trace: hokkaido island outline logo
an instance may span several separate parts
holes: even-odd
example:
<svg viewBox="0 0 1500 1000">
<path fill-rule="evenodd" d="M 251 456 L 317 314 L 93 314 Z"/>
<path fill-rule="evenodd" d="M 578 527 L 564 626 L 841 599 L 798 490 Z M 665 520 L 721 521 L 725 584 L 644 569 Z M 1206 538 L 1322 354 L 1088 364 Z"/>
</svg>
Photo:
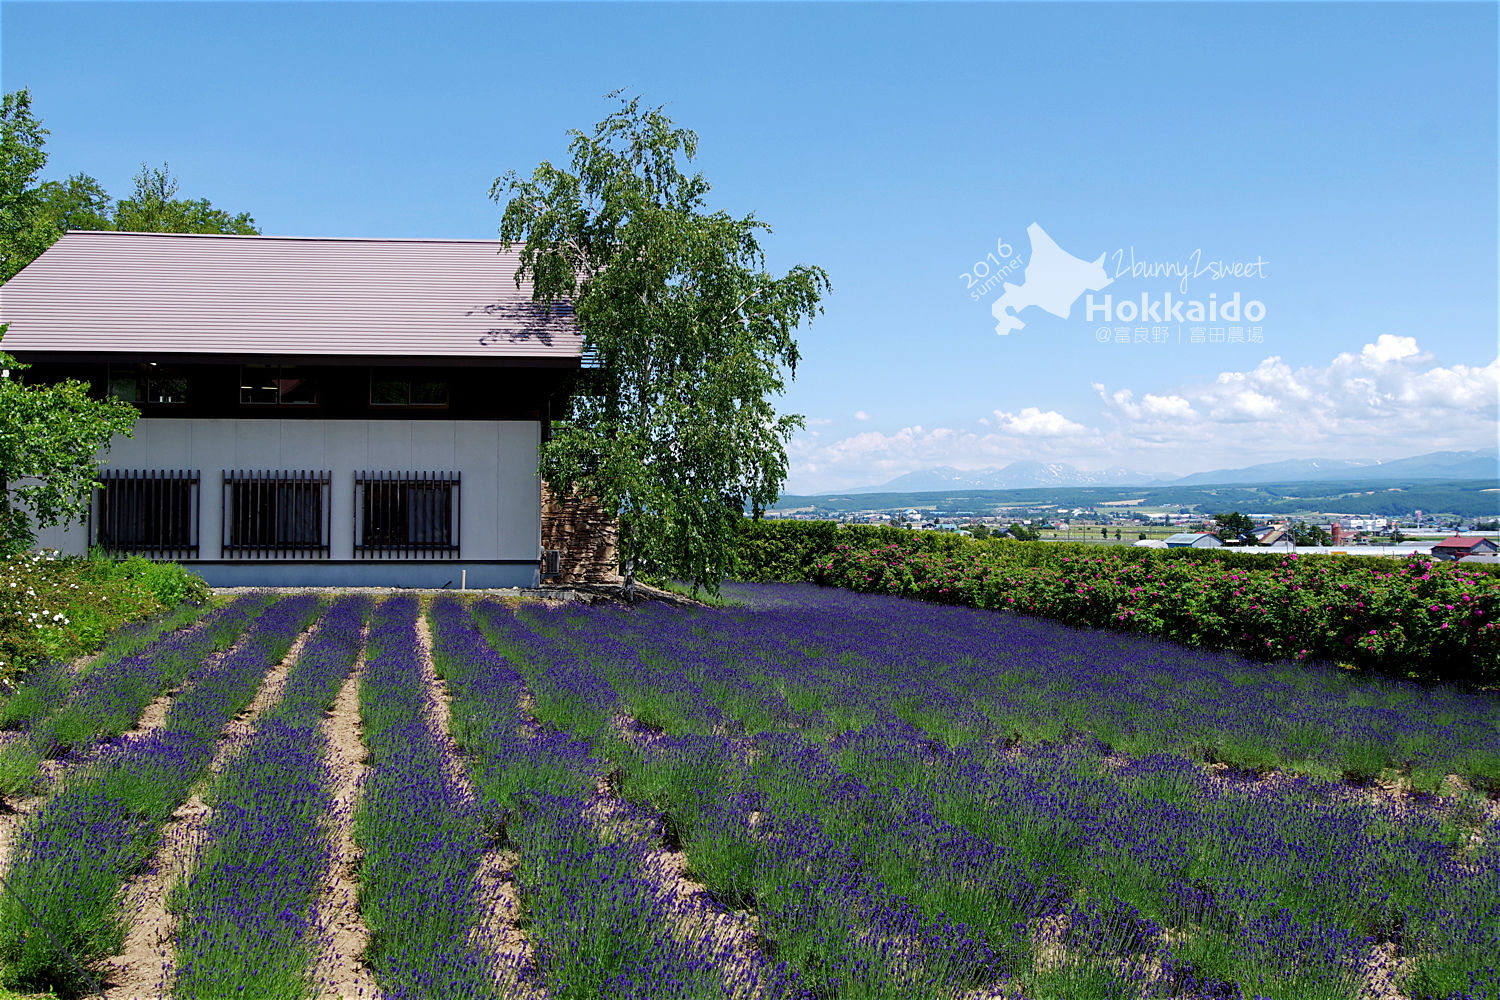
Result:
<svg viewBox="0 0 1500 1000">
<path fill-rule="evenodd" d="M 1095 334 L 1098 341 L 1167 343 L 1170 339 L 1182 340 L 1183 325 L 1188 324 L 1189 343 L 1262 341 L 1264 328 L 1258 325 L 1266 316 L 1265 304 L 1258 298 L 1243 300 L 1239 290 L 1221 300 L 1217 292 L 1202 300 L 1185 295 L 1191 280 L 1264 279 L 1267 261 L 1259 257 L 1252 260 L 1206 259 L 1200 248 L 1180 260 L 1136 260 L 1134 247 L 1102 253 L 1092 262 L 1065 251 L 1036 222 L 1027 227 L 1032 259 L 1024 262 L 1003 239 L 997 240 L 996 248 L 960 275 L 974 301 L 980 300 L 999 284 L 1003 290 L 990 307 L 997 335 L 1005 336 L 1026 326 L 1020 314 L 1033 306 L 1062 319 L 1070 318 L 1074 304 L 1087 293 L 1084 318 L 1091 323 L 1144 324 L 1137 326 L 1099 326 Z M 1114 293 L 1097 298 L 1093 295 L 1125 276 L 1149 279 L 1176 278 L 1178 295 L 1145 293 L 1116 300 Z M 1004 279 L 1021 272 L 1019 285 Z M 1105 266 L 1111 255 L 1113 267 Z"/>
<path fill-rule="evenodd" d="M 1075 257 L 1064 250 L 1034 221 L 1027 230 L 1032 256 L 1024 268 L 1024 277 L 1020 285 L 1005 282 L 1002 293 L 992 305 L 991 311 L 996 320 L 996 333 L 1003 336 L 1026 326 L 1018 314 L 1034 305 L 1059 318 L 1068 318 L 1073 304 L 1086 292 L 1100 290 L 1113 283 L 1103 267 L 1106 253 L 1091 262 Z"/>
</svg>

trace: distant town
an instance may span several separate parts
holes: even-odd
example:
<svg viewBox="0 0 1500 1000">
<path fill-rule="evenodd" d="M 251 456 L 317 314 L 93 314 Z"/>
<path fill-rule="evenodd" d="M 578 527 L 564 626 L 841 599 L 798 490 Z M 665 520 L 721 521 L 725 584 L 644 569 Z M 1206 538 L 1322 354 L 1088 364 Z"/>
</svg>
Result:
<svg viewBox="0 0 1500 1000">
<path fill-rule="evenodd" d="M 1124 491 L 1098 488 L 842 495 L 785 498 L 765 516 L 775 519 L 825 520 L 848 525 L 889 525 L 910 530 L 952 532 L 979 538 L 993 537 L 1155 547 L 1238 547 L 1306 553 L 1327 552 L 1404 557 L 1415 555 L 1494 561 L 1500 543 L 1500 487 L 1488 479 L 1440 483 L 1380 484 L 1379 489 L 1356 489 L 1360 484 L 1310 484 L 1198 488 L 1203 495 L 1179 498 L 1189 502 L 1167 503 L 1152 490 L 1134 490 L 1142 496 L 1119 496 Z M 1402 502 L 1395 494 L 1450 502 L 1434 509 L 1391 510 Z M 1100 495 L 1057 504 L 1058 494 L 1086 492 Z M 1235 529 L 1227 532 L 1216 515 L 1236 514 Z M 1328 509 L 1333 498 L 1352 502 L 1346 510 Z M 1276 499 L 1258 508 L 1253 501 L 1271 496 Z"/>
</svg>

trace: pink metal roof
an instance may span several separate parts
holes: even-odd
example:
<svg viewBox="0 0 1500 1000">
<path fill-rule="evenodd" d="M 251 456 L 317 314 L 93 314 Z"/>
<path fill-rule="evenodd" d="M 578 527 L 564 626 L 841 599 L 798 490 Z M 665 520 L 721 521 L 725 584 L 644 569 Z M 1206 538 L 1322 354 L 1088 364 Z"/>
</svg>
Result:
<svg viewBox="0 0 1500 1000">
<path fill-rule="evenodd" d="M 1451 536 L 1436 544 L 1433 548 L 1456 549 L 1467 550 L 1480 543 L 1490 541 L 1485 536 L 1471 537 Z"/>
<path fill-rule="evenodd" d="M 497 240 L 295 238 L 71 231 L 0 289 L 0 323 L 10 323 L 0 349 L 15 353 L 117 354 L 122 353 L 347 356 L 464 357 L 568 363 L 580 358 L 582 342 L 570 308 L 555 306 L 550 317 L 532 302 L 529 282 L 516 288 L 517 251 L 502 251 Z"/>
</svg>

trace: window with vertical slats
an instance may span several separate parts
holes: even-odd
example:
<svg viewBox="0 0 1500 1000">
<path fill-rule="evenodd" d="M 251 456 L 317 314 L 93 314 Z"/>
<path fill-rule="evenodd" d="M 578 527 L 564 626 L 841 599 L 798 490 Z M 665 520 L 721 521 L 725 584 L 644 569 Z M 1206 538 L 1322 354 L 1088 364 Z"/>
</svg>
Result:
<svg viewBox="0 0 1500 1000">
<path fill-rule="evenodd" d="M 355 554 L 361 557 L 412 557 L 437 554 L 458 554 L 459 497 L 460 476 L 458 472 L 362 472 L 355 475 Z"/>
<path fill-rule="evenodd" d="M 223 475 L 223 549 L 226 556 L 250 558 L 315 558 L 328 556 L 330 529 L 329 491 L 331 482 L 331 471 L 226 470 Z"/>
<path fill-rule="evenodd" d="M 114 554 L 140 554 L 169 559 L 196 558 L 198 554 L 199 474 L 197 470 L 138 470 L 104 469 L 99 474 L 100 488 L 96 489 L 90 513 L 90 544 Z"/>
</svg>

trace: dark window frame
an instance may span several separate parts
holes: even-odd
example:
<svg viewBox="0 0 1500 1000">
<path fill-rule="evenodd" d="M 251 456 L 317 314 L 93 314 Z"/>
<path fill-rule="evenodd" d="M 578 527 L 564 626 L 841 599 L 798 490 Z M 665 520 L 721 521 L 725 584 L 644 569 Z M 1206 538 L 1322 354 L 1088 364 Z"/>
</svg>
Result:
<svg viewBox="0 0 1500 1000">
<path fill-rule="evenodd" d="M 187 366 L 149 362 L 110 362 L 106 368 L 105 389 L 106 396 L 122 400 L 137 406 L 183 407 L 188 405 L 192 394 Z M 162 399 L 152 398 L 153 382 L 163 382 L 169 379 L 183 381 L 181 399 Z M 133 377 L 136 384 L 136 398 L 127 398 L 114 392 L 116 383 Z"/>
<path fill-rule="evenodd" d="M 371 368 L 369 374 L 367 389 L 367 402 L 371 408 L 386 409 L 441 410 L 451 408 L 452 396 L 452 380 L 447 378 L 420 379 L 407 375 L 393 376 L 381 378 L 379 374 L 383 369 Z M 375 396 L 375 385 L 377 381 L 407 383 L 406 402 L 377 402 Z M 441 382 L 444 388 L 444 400 L 440 403 L 425 403 L 411 402 L 415 387 L 418 382 Z"/>
<path fill-rule="evenodd" d="M 353 491 L 353 550 L 356 558 L 416 558 L 459 555 L 462 492 L 460 471 L 355 471 Z"/>
<path fill-rule="evenodd" d="M 223 470 L 221 506 L 221 556 L 247 559 L 326 558 L 330 555 L 332 474 L 330 470 Z"/>
<path fill-rule="evenodd" d="M 201 478 L 199 470 L 144 470 L 101 469 L 98 475 L 100 486 L 94 490 L 89 512 L 88 536 L 90 547 L 96 546 L 113 555 L 141 555 L 170 559 L 193 559 L 198 557 L 200 538 Z"/>
<path fill-rule="evenodd" d="M 323 403 L 322 379 L 316 369 L 303 365 L 273 363 L 257 364 L 241 363 L 238 367 L 237 400 L 239 406 L 256 408 L 267 407 L 306 409 L 321 407 Z M 247 369 L 273 369 L 276 373 L 272 381 L 276 383 L 277 398 L 273 400 L 256 400 L 247 398 L 247 394 L 266 388 L 247 385 Z M 304 379 L 312 385 L 313 396 L 312 400 L 288 400 L 284 398 L 286 390 L 279 384 L 290 380 L 282 377 L 282 372 L 295 370 L 313 372 Z"/>
</svg>

